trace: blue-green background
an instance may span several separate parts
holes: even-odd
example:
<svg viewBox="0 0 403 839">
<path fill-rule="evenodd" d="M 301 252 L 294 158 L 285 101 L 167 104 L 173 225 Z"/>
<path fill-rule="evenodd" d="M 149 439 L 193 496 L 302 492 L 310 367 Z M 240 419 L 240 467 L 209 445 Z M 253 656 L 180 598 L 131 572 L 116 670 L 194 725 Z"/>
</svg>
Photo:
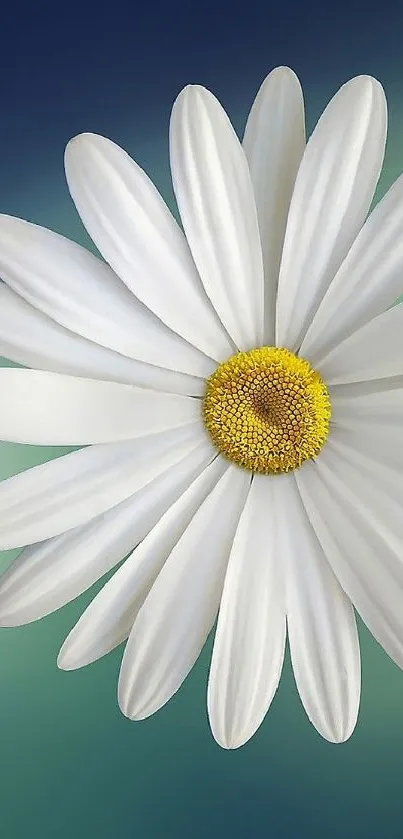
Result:
<svg viewBox="0 0 403 839">
<path fill-rule="evenodd" d="M 0 631 L 0 836 L 5 839 L 182 839 L 323 837 L 331 839 L 397 838 L 403 836 L 403 676 L 362 627 L 363 695 L 359 722 L 353 738 L 345 745 L 333 746 L 321 740 L 302 713 L 288 663 L 271 712 L 252 742 L 237 752 L 222 752 L 212 739 L 206 720 L 205 693 L 209 648 L 180 692 L 157 716 L 143 723 L 129 723 L 118 711 L 115 694 L 121 650 L 77 673 L 63 673 L 56 669 L 56 656 L 63 639 L 93 594 L 93 590 L 62 611 L 31 626 Z M 304 87 L 310 128 L 327 100 L 341 83 L 357 73 L 371 73 L 384 82 L 390 105 L 390 137 L 379 195 L 403 169 L 403 60 L 400 53 L 403 11 L 400 5 L 289 3 L 250 2 L 242 6 L 210 0 L 136 3 L 35 2 L 3 8 L 1 22 L 0 210 L 52 227 L 82 242 L 88 242 L 67 193 L 63 172 L 63 148 L 70 136 L 86 130 L 103 133 L 122 144 L 150 174 L 168 201 L 172 200 L 168 166 L 167 127 L 171 103 L 183 84 L 199 81 L 214 90 L 227 108 L 240 131 L 255 92 L 267 72 L 276 64 L 290 64 L 298 72 Z M 62 451 L 0 445 L 0 474 L 3 478 Z M 0 567 L 6 568 L 14 554 L 0 554 Z"/>
</svg>

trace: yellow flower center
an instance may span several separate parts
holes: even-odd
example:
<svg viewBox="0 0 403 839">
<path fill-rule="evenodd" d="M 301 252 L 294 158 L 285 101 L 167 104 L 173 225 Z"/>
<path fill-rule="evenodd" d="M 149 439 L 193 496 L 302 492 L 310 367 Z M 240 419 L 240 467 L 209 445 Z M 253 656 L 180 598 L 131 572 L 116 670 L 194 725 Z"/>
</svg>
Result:
<svg viewBox="0 0 403 839">
<path fill-rule="evenodd" d="M 273 347 L 262 347 L 248 352 L 239 352 L 220 365 L 207 381 L 203 405 L 204 422 L 215 446 L 230 461 L 253 472 L 267 474 L 287 472 L 299 467 L 305 461 L 318 455 L 328 438 L 331 414 L 331 404 L 327 388 L 318 372 L 313 369 L 309 362 L 286 349 Z"/>
</svg>

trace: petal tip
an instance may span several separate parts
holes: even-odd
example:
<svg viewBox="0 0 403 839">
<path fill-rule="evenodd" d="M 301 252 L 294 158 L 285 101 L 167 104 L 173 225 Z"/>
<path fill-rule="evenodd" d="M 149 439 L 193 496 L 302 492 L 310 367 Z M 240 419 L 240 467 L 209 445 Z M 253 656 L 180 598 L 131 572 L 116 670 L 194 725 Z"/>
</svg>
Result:
<svg viewBox="0 0 403 839">
<path fill-rule="evenodd" d="M 179 104 L 193 105 L 195 103 L 216 100 L 214 94 L 201 84 L 188 84 L 179 93 L 174 103 L 173 108 L 174 108 Z"/>
<path fill-rule="evenodd" d="M 216 743 L 223 749 L 227 751 L 233 751 L 241 748 L 251 739 L 256 732 L 256 727 L 246 730 L 232 730 L 228 727 L 220 727 L 220 729 L 212 723 L 210 718 L 210 727 L 212 735 Z"/>
<path fill-rule="evenodd" d="M 141 697 L 137 696 L 134 696 L 130 693 L 123 692 L 120 683 L 118 683 L 118 687 L 117 696 L 119 708 L 122 714 L 131 721 L 136 722 L 144 721 L 160 709 L 160 705 L 153 707 L 148 703 L 146 707 L 141 704 Z"/>
<path fill-rule="evenodd" d="M 134 710 L 131 706 L 130 700 L 126 697 L 122 696 L 121 692 L 118 687 L 118 702 L 119 708 L 121 712 L 125 717 L 131 721 L 135 721 L 137 718 Z"/>
<path fill-rule="evenodd" d="M 283 80 L 293 84 L 296 83 L 300 86 L 300 82 L 298 77 L 294 70 L 290 67 L 286 65 L 280 65 L 276 67 L 267 75 L 266 80 L 270 79 Z"/>
<path fill-rule="evenodd" d="M 90 148 L 110 141 L 98 134 L 91 132 L 83 132 L 72 137 L 68 142 L 66 146 L 64 155 L 65 163 L 74 155 Z"/>
<path fill-rule="evenodd" d="M 61 648 L 58 655 L 57 660 L 57 666 L 60 670 L 67 671 L 73 670 L 77 668 L 77 665 L 74 660 L 65 642 Z"/>
<path fill-rule="evenodd" d="M 364 97 L 368 95 L 372 96 L 377 95 L 386 102 L 385 93 L 381 82 L 371 75 L 362 74 L 354 77 L 346 82 L 340 89 L 341 90 L 358 92 Z"/>
<path fill-rule="evenodd" d="M 328 730 L 320 730 L 319 732 L 323 738 L 327 740 L 330 744 L 339 745 L 345 743 L 350 739 L 355 729 L 357 721 L 357 715 L 355 715 L 353 719 L 340 720 L 334 721 L 334 724 L 329 726 Z"/>
<path fill-rule="evenodd" d="M 246 744 L 253 736 L 256 732 L 258 725 L 238 728 L 232 727 L 229 720 L 214 720 L 214 716 L 208 704 L 207 708 L 210 728 L 213 737 L 216 743 L 223 749 L 227 751 L 237 750 Z"/>
<path fill-rule="evenodd" d="M 87 137 L 92 135 L 85 132 L 73 136 L 68 142 L 66 146 L 65 152 L 66 154 L 71 151 L 78 147 Z"/>
<path fill-rule="evenodd" d="M 246 743 L 249 738 L 245 740 L 244 738 L 228 737 L 223 738 L 213 733 L 214 739 L 219 746 L 226 751 L 234 751 L 242 747 Z"/>
</svg>

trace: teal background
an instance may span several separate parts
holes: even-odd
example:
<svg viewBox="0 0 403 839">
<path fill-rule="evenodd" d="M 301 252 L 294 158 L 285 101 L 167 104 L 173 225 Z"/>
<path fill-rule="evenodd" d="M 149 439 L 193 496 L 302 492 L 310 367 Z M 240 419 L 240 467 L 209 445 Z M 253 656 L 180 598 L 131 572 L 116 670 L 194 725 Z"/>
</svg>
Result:
<svg viewBox="0 0 403 839">
<path fill-rule="evenodd" d="M 296 693 L 288 658 L 281 684 L 269 715 L 253 740 L 235 753 L 220 750 L 209 732 L 204 704 L 211 641 L 179 694 L 156 716 L 143 723 L 131 723 L 118 712 L 115 689 L 122 649 L 79 672 L 58 672 L 55 658 L 64 638 L 101 584 L 97 586 L 56 614 L 24 628 L 0 629 L 0 839 L 163 839 L 168 836 L 183 839 L 323 837 L 330 839 L 398 838 L 403 835 L 403 675 L 361 626 L 363 673 L 362 705 L 357 729 L 350 742 L 337 747 L 322 740 L 306 719 Z M 303 83 L 310 127 L 339 85 L 356 73 L 374 73 L 385 85 L 390 107 L 390 133 L 385 165 L 377 199 L 403 169 L 403 80 L 400 37 L 403 12 L 398 5 L 372 11 L 363 4 L 327 8 L 319 3 L 272 6 L 258 2 L 245 9 L 226 3 L 150 5 L 145 9 L 118 2 L 104 9 L 90 3 L 79 6 L 73 2 L 65 8 L 38 3 L 33 8 L 18 6 L 4 13 L 0 70 L 4 85 L 0 147 L 0 210 L 46 225 L 88 244 L 65 187 L 62 164 L 64 143 L 80 130 L 101 131 L 121 143 L 149 173 L 168 201 L 172 201 L 167 154 L 167 122 L 171 103 L 182 85 L 194 81 L 210 85 L 226 106 L 240 131 L 255 92 L 266 73 L 278 63 L 288 63 L 296 69 Z M 0 444 L 0 477 L 5 477 L 66 451 Z M 17 552 L 0 554 L 0 569 L 5 569 Z"/>
</svg>

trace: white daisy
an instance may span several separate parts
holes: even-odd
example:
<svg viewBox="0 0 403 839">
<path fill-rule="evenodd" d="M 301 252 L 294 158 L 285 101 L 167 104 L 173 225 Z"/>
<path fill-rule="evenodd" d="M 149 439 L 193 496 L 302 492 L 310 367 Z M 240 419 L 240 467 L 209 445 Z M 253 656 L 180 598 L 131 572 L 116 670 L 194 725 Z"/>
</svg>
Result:
<svg viewBox="0 0 403 839">
<path fill-rule="evenodd" d="M 36 444 L 89 446 L 0 483 L 0 547 L 27 546 L 1 579 L 0 621 L 7 626 L 31 622 L 63 606 L 130 554 L 85 611 L 61 648 L 58 666 L 71 670 L 98 659 L 127 638 L 118 689 L 120 709 L 131 719 L 143 719 L 158 710 L 176 692 L 194 664 L 219 613 L 208 686 L 208 711 L 214 738 L 225 747 L 238 747 L 253 735 L 268 710 L 279 681 L 287 630 L 297 688 L 309 718 L 325 739 L 340 742 L 349 737 L 357 720 L 360 690 L 360 656 L 353 606 L 393 660 L 403 667 L 403 518 L 401 514 L 403 387 L 403 306 L 386 310 L 403 290 L 403 178 L 399 179 L 366 220 L 383 161 L 387 119 L 383 89 L 372 77 L 353 78 L 330 102 L 305 148 L 302 90 L 293 72 L 281 67 L 267 77 L 251 109 L 242 148 L 219 102 L 201 86 L 186 87 L 174 104 L 170 129 L 170 155 L 174 188 L 186 239 L 146 175 L 112 141 L 90 134 L 77 137 L 66 148 L 66 172 L 70 191 L 84 224 L 106 262 L 56 234 L 15 218 L 0 218 L 0 353 L 35 370 L 0 369 L 1 404 L 0 439 Z"/>
</svg>

